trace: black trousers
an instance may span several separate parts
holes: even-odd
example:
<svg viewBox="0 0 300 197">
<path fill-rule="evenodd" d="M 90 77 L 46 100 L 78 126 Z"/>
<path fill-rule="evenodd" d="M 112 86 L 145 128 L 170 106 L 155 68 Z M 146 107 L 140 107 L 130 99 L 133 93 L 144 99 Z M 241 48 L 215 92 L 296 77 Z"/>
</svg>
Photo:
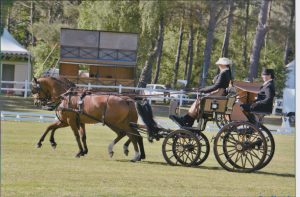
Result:
<svg viewBox="0 0 300 197">
<path fill-rule="evenodd" d="M 240 106 L 243 110 L 244 111 L 248 113 L 244 113 L 248 119 L 251 123 L 255 123 L 256 122 L 256 118 L 255 117 L 251 112 L 251 104 L 241 104 Z"/>
</svg>

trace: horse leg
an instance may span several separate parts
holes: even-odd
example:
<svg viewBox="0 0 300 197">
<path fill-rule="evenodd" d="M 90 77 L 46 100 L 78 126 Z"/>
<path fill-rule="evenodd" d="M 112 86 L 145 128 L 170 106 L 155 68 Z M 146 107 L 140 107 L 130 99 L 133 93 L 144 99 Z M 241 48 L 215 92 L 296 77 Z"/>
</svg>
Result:
<svg viewBox="0 0 300 197">
<path fill-rule="evenodd" d="M 143 140 L 143 139 L 139 132 L 135 129 L 131 128 L 131 131 L 130 132 L 134 134 L 132 135 L 135 135 L 136 140 L 139 146 L 140 152 L 141 153 L 140 156 L 139 160 L 144 159 L 146 158 L 144 149 Z M 130 138 L 124 145 L 125 145 L 127 142 L 129 146 L 130 142 Z"/>
<path fill-rule="evenodd" d="M 55 141 L 54 136 L 56 129 L 53 129 L 51 132 L 50 139 L 49 140 L 52 147 L 54 150 L 56 148 L 57 144 Z"/>
<path fill-rule="evenodd" d="M 123 148 L 123 150 L 125 155 L 128 156 L 129 151 L 128 148 L 129 144 L 130 146 L 131 140 L 129 139 L 124 143 Z"/>
<path fill-rule="evenodd" d="M 139 151 L 138 144 L 136 138 L 136 136 L 129 134 L 128 135 L 128 136 L 130 139 L 132 141 L 135 152 L 135 154 L 133 158 L 130 160 L 133 162 L 139 161 L 141 156 Z"/>
<path fill-rule="evenodd" d="M 49 140 L 52 147 L 54 150 L 56 148 L 57 144 L 55 141 L 54 137 L 55 131 L 59 128 L 67 127 L 68 125 L 65 123 L 61 123 L 59 127 L 52 129 L 50 137 L 50 140 Z"/>
<path fill-rule="evenodd" d="M 37 148 L 41 148 L 42 144 L 42 143 L 44 140 L 46 136 L 50 130 L 56 130 L 57 128 L 64 127 L 65 124 L 59 121 L 58 121 L 54 123 L 53 123 L 47 127 L 46 131 L 45 131 L 39 140 L 37 144 Z"/>
<path fill-rule="evenodd" d="M 86 140 L 86 135 L 85 124 L 81 123 L 80 124 L 80 132 L 81 140 L 83 144 L 83 153 L 84 155 L 88 153 L 88 150 Z"/>
<path fill-rule="evenodd" d="M 125 126 L 123 130 L 126 131 L 127 136 L 128 136 L 130 141 L 133 143 L 134 151 L 135 149 L 135 154 L 133 158 L 130 160 L 133 162 L 139 161 L 141 157 L 141 155 L 139 151 L 138 144 L 138 137 L 139 137 L 141 136 L 136 136 L 140 134 L 135 130 L 130 127 L 125 128 L 127 127 Z"/>
<path fill-rule="evenodd" d="M 137 142 L 140 148 L 141 155 L 140 156 L 140 160 L 143 159 L 145 159 L 146 158 L 144 149 L 143 140 L 142 136 L 138 133 L 139 135 L 137 138 Z"/>
<path fill-rule="evenodd" d="M 79 152 L 74 156 L 78 158 L 79 158 L 79 157 L 84 155 L 83 150 L 83 148 L 80 140 L 80 136 L 78 131 L 78 127 L 77 126 L 76 121 L 75 121 L 70 122 L 69 120 L 69 124 L 73 132 L 79 148 Z"/>
<path fill-rule="evenodd" d="M 109 145 L 108 148 L 108 153 L 111 158 L 112 158 L 114 153 L 113 150 L 114 145 L 121 139 L 125 136 L 125 133 L 120 131 L 119 129 L 115 128 L 111 128 L 112 130 L 116 132 L 117 136 Z"/>
</svg>

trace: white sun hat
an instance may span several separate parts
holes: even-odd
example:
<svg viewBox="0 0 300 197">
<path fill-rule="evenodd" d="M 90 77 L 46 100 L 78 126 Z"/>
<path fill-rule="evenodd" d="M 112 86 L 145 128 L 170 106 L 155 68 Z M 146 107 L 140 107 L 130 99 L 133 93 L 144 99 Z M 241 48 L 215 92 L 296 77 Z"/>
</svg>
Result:
<svg viewBox="0 0 300 197">
<path fill-rule="evenodd" d="M 223 57 L 219 58 L 219 59 L 216 63 L 216 65 L 231 65 L 232 63 L 233 62 L 229 59 L 225 57 Z"/>
</svg>

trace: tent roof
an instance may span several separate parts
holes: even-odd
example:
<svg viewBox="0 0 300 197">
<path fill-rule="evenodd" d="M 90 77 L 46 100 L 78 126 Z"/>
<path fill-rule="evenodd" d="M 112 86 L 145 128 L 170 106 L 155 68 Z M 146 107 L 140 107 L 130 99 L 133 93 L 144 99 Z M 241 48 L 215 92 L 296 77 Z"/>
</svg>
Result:
<svg viewBox="0 0 300 197">
<path fill-rule="evenodd" d="M 6 54 L 12 54 L 21 55 L 30 54 L 19 42 L 15 40 L 13 36 L 6 30 L 8 29 L 4 29 L 3 32 L 3 34 L 1 36 L 1 53 Z"/>
</svg>

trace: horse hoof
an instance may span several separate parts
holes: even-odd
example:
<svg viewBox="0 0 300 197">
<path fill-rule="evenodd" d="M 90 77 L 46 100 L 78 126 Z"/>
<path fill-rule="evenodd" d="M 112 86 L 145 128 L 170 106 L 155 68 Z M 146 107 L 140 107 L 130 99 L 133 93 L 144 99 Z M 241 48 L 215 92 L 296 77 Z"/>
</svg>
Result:
<svg viewBox="0 0 300 197">
<path fill-rule="evenodd" d="M 41 148 L 42 147 L 42 143 L 37 143 L 36 148 Z"/>
<path fill-rule="evenodd" d="M 75 157 L 78 158 L 80 158 L 80 156 L 84 156 L 84 154 L 82 150 L 81 152 L 77 153 Z"/>
<path fill-rule="evenodd" d="M 75 157 L 76 158 L 80 158 L 80 154 L 76 154 Z"/>
<path fill-rule="evenodd" d="M 124 153 L 127 157 L 129 153 L 129 150 L 124 150 Z"/>
<path fill-rule="evenodd" d="M 112 152 L 109 152 L 110 159 L 111 158 L 112 158 L 114 154 L 113 150 Z"/>
<path fill-rule="evenodd" d="M 51 142 L 51 147 L 54 149 L 56 149 L 57 144 L 55 142 Z"/>
<path fill-rule="evenodd" d="M 134 163 L 135 162 L 137 161 L 133 159 L 131 160 L 130 161 Z"/>
<path fill-rule="evenodd" d="M 141 160 L 146 158 L 145 155 L 141 155 L 140 157 L 140 161 Z"/>
<path fill-rule="evenodd" d="M 87 149 L 83 151 L 83 155 L 85 155 L 89 152 L 88 151 Z"/>
</svg>

